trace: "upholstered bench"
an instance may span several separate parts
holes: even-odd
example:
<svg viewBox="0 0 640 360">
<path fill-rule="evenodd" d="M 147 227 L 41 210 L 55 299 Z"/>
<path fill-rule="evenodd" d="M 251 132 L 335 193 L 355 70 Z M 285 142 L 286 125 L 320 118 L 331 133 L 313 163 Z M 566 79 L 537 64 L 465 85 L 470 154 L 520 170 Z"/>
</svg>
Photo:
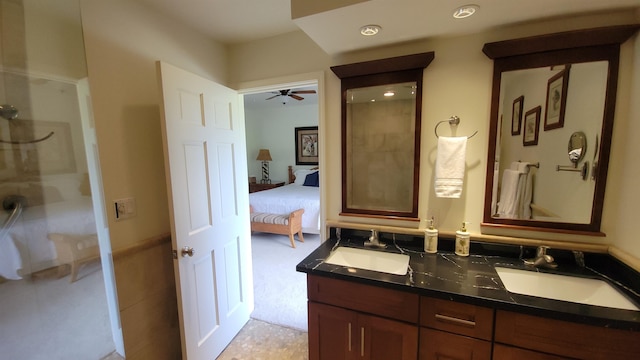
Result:
<svg viewBox="0 0 640 360">
<path fill-rule="evenodd" d="M 254 212 L 253 206 L 251 209 L 250 219 L 251 225 L 251 231 L 263 232 L 277 234 L 288 235 L 293 248 L 295 248 L 294 235 L 296 232 L 300 241 L 304 243 L 301 220 L 305 209 L 299 209 L 287 214 L 275 214 L 259 212 Z"/>
<path fill-rule="evenodd" d="M 80 266 L 89 262 L 100 259 L 100 255 L 97 234 L 81 235 L 50 233 L 47 237 L 54 243 L 57 254 L 57 259 L 59 263 L 58 273 L 61 277 L 64 273 L 63 267 L 69 264 L 71 271 L 70 282 L 76 282 Z"/>
</svg>

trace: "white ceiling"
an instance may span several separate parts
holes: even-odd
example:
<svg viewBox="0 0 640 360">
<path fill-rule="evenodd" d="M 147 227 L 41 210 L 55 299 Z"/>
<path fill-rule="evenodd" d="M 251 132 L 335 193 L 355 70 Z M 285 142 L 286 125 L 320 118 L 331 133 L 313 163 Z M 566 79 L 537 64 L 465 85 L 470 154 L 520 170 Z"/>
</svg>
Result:
<svg viewBox="0 0 640 360">
<path fill-rule="evenodd" d="M 630 9 L 640 18 L 640 0 L 371 0 L 291 20 L 291 0 L 136 0 L 203 33 L 224 44 L 235 44 L 257 40 L 299 30 L 303 31 L 325 51 L 329 54 L 334 54 L 401 42 L 438 36 L 459 35 L 481 31 L 496 27 L 539 19 L 572 14 L 580 14 L 608 10 Z M 285 104 L 278 98 L 267 101 L 270 93 L 245 95 L 245 106 L 254 108 L 261 106 L 280 107 L 317 102 L 317 95 L 307 95 L 302 102 L 291 99 Z M 481 6 L 477 14 L 468 19 L 458 20 L 451 17 L 455 8 L 470 3 Z M 369 24 L 378 24 L 383 29 L 376 37 L 365 37 L 359 34 L 359 27 Z M 332 0 L 333 3 L 346 3 L 350 0 Z"/>
<path fill-rule="evenodd" d="M 328 53 L 332 54 L 416 39 L 476 32 L 499 26 L 564 15 L 627 8 L 640 8 L 640 0 L 372 0 L 292 20 L 290 0 L 136 0 L 183 22 L 225 44 L 235 44 L 269 37 L 301 29 Z M 455 8 L 472 2 L 480 6 L 479 12 L 469 19 L 457 20 L 451 16 Z M 374 37 L 362 37 L 358 31 L 360 27 L 368 24 L 376 24 L 382 26 L 382 32 Z M 349 2 L 345 0 L 336 2 Z"/>
</svg>

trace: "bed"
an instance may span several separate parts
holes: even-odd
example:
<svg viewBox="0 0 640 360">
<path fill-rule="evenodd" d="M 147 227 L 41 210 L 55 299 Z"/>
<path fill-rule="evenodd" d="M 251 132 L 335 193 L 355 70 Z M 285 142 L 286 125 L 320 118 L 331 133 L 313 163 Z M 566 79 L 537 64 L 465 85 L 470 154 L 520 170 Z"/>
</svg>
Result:
<svg viewBox="0 0 640 360">
<path fill-rule="evenodd" d="M 97 233 L 91 198 L 87 196 L 70 200 L 34 206 L 26 206 L 15 224 L 9 229 L 0 246 L 0 275 L 7 279 L 16 280 L 39 271 L 60 265 L 54 242 L 49 239 L 50 234 L 57 233 L 75 235 L 89 235 Z M 7 214 L 0 216 L 0 221 L 4 221 Z"/>
<path fill-rule="evenodd" d="M 279 214 L 287 214 L 301 208 L 304 209 L 302 220 L 302 229 L 303 233 L 320 234 L 320 203 L 319 186 L 304 186 L 307 175 L 318 176 L 318 169 L 299 169 L 294 172 L 292 166 L 289 166 L 289 184 L 272 189 L 249 194 L 249 198 L 250 204 L 256 212 Z"/>
</svg>

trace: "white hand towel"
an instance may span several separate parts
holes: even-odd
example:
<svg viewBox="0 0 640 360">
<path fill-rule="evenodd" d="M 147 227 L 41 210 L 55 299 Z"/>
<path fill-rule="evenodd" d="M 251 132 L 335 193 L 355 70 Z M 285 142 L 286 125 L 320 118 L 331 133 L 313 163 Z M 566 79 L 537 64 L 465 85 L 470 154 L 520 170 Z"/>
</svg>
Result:
<svg viewBox="0 0 640 360">
<path fill-rule="evenodd" d="M 530 171 L 525 174 L 521 174 L 520 177 L 524 179 L 524 189 L 522 189 L 521 208 L 519 212 L 520 218 L 525 219 L 532 219 L 532 214 L 531 207 L 533 191 L 533 172 Z"/>
<path fill-rule="evenodd" d="M 467 137 L 441 137 L 438 138 L 438 144 L 435 173 L 435 193 L 437 197 L 448 198 L 460 198 L 462 191 L 465 168 L 466 147 Z"/>
<path fill-rule="evenodd" d="M 531 163 L 525 162 L 514 162 L 513 164 L 512 162 L 511 169 L 513 170 L 517 170 L 519 173 L 524 174 L 529 173 L 530 167 L 529 169 L 529 164 Z"/>
<path fill-rule="evenodd" d="M 500 197 L 498 205 L 498 215 L 503 218 L 517 218 L 518 214 L 518 186 L 520 175 L 517 170 L 509 169 L 504 169 L 501 185 Z"/>
</svg>

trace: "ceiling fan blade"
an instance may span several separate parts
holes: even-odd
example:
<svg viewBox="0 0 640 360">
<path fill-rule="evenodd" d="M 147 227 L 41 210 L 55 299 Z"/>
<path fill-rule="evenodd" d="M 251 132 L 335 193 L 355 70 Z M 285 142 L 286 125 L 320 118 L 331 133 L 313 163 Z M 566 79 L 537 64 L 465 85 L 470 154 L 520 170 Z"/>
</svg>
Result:
<svg viewBox="0 0 640 360">
<path fill-rule="evenodd" d="M 275 95 L 264 100 L 268 100 L 281 96 L 280 94 L 276 95 Z"/>
<path fill-rule="evenodd" d="M 289 94 L 289 96 L 297 100 L 303 100 L 304 98 L 294 94 Z"/>
<path fill-rule="evenodd" d="M 314 94 L 317 92 L 314 90 L 301 90 L 297 91 L 292 91 L 291 94 Z"/>
</svg>

